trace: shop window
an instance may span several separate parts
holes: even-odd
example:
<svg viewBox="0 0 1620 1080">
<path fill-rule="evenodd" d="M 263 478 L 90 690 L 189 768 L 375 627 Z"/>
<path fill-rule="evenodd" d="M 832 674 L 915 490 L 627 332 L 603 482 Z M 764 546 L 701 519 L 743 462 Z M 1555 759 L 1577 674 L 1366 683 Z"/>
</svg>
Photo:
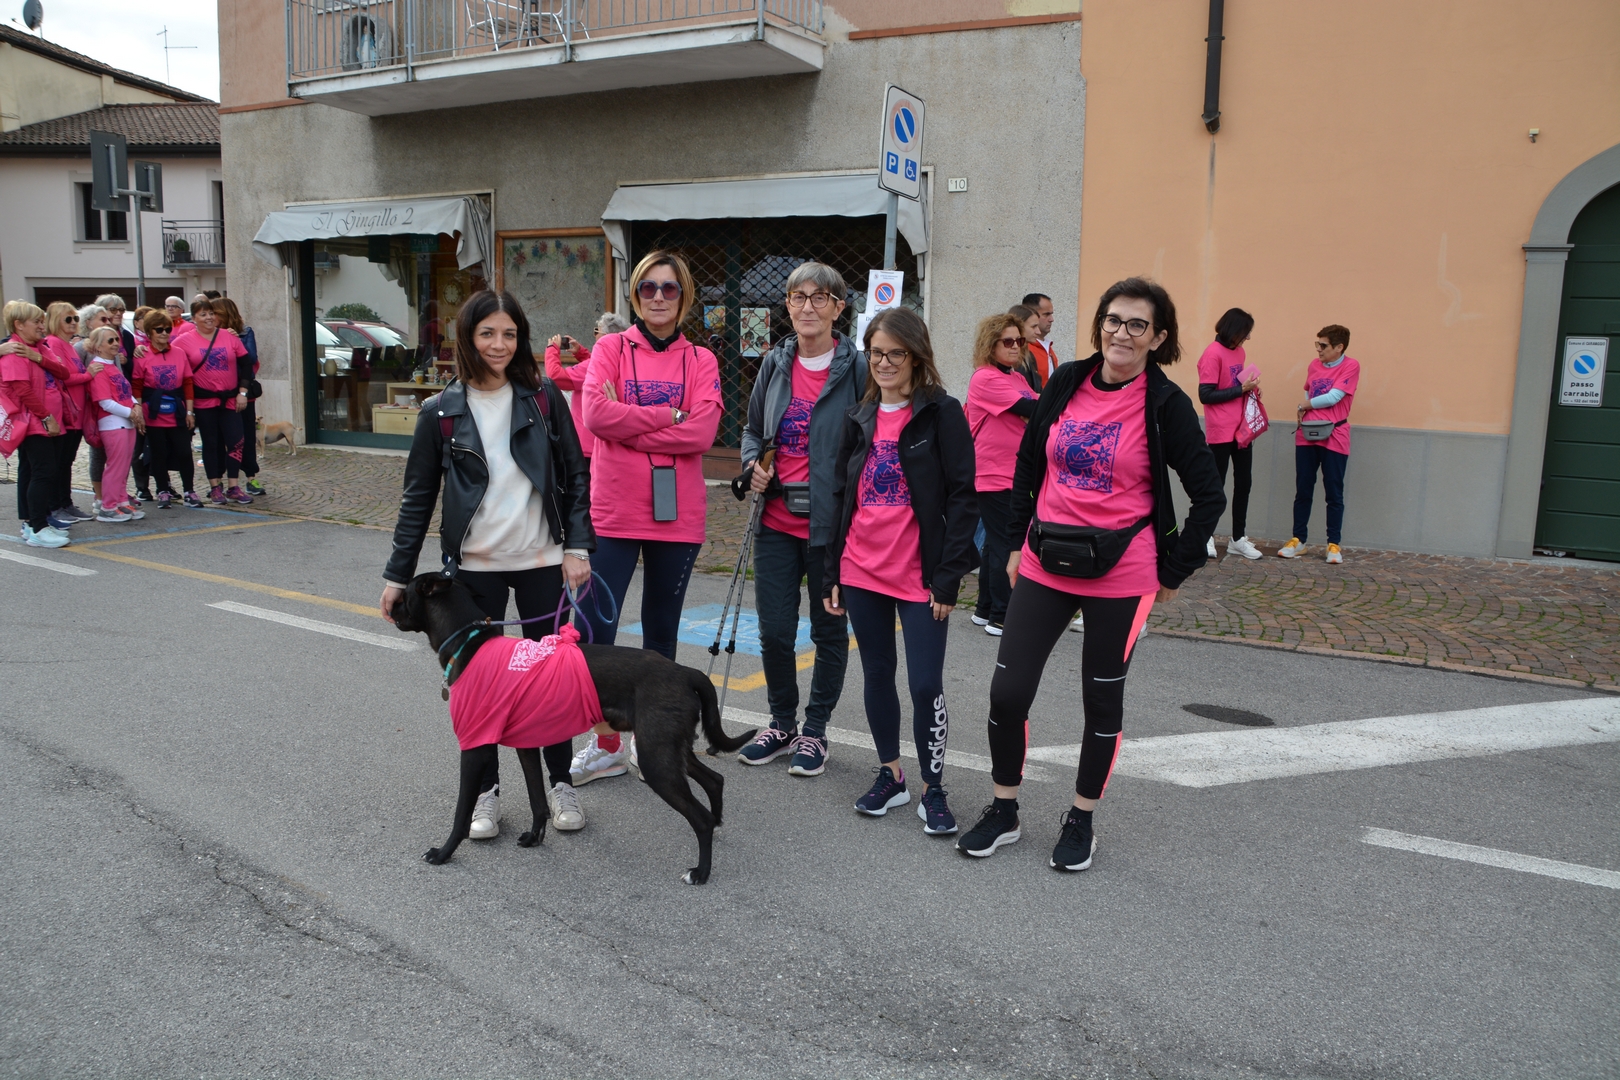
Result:
<svg viewBox="0 0 1620 1080">
<path fill-rule="evenodd" d="M 125 242 L 128 238 L 127 214 L 119 211 L 99 211 L 92 206 L 92 183 L 77 183 L 76 187 L 78 195 L 79 220 L 77 234 L 81 241 Z"/>
</svg>

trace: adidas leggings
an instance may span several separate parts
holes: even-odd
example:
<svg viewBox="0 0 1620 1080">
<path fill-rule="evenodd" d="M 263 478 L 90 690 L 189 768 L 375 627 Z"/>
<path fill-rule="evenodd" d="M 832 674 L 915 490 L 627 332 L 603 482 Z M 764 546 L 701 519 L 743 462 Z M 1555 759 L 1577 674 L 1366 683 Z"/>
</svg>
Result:
<svg viewBox="0 0 1620 1080">
<path fill-rule="evenodd" d="M 1020 577 L 1011 594 L 990 691 L 989 737 L 993 780 L 997 785 L 1016 787 L 1022 780 L 1030 713 L 1047 660 L 1078 610 L 1085 616 L 1081 669 L 1084 728 L 1075 790 L 1082 798 L 1101 799 L 1111 775 L 1122 738 L 1124 683 L 1137 634 L 1151 609 L 1154 596 L 1115 598 L 1078 596 Z"/>
<path fill-rule="evenodd" d="M 864 676 L 864 705 L 880 763 L 895 760 L 900 756 L 901 709 L 896 687 L 897 655 L 894 629 L 897 615 L 904 635 L 910 693 L 913 704 L 913 732 L 922 778 L 926 786 L 940 785 L 948 732 L 948 718 L 943 691 L 943 671 L 949 620 L 934 620 L 931 602 L 909 602 L 857 587 L 840 586 L 840 595 L 858 644 Z"/>
</svg>

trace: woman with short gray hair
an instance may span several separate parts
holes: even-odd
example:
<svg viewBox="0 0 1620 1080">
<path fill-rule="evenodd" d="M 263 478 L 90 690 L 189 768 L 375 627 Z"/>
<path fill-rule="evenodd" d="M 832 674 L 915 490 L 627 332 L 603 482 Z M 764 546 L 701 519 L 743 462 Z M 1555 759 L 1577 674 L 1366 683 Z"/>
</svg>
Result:
<svg viewBox="0 0 1620 1080">
<path fill-rule="evenodd" d="M 846 307 L 847 286 L 837 270 L 820 262 L 804 262 L 794 269 L 786 282 L 786 306 L 795 331 L 764 355 L 750 398 L 740 454 L 749 488 L 767 499 L 755 541 L 755 588 L 762 656 L 772 720 L 738 755 L 744 764 L 762 765 L 791 752 L 790 775 L 817 776 L 823 773 L 829 750 L 825 730 L 842 691 L 848 654 L 847 619 L 826 611 L 820 602 L 825 552 L 835 530 L 839 508 L 833 498 L 836 459 L 846 411 L 855 405 L 867 382 L 867 362 L 853 341 L 833 329 Z M 809 576 L 811 636 L 816 652 L 802 735 L 796 722 L 799 702 L 796 645 L 802 580 Z M 774 452 L 774 462 L 765 462 L 767 452 Z"/>
</svg>

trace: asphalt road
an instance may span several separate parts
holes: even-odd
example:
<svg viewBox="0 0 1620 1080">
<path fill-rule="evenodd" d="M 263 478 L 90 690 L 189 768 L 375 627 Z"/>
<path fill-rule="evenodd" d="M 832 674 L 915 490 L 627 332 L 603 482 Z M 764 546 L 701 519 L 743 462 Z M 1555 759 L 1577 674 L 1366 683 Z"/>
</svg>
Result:
<svg viewBox="0 0 1620 1080">
<path fill-rule="evenodd" d="M 190 533 L 46 553 L 0 541 L 0 555 L 24 554 L 83 575 L 0 558 L 5 693 L 0 712 L 0 798 L 9 827 L 0 871 L 0 1071 L 19 1076 L 1030 1077 L 1614 1077 L 1620 1069 L 1620 888 L 1363 843 L 1370 827 L 1610 871 L 1620 869 L 1620 743 L 1552 746 L 1199 787 L 1117 776 L 1097 817 L 1100 848 L 1092 871 L 1060 876 L 1045 865 L 1072 791 L 1072 765 L 1049 764 L 1023 789 L 1024 840 L 987 860 L 967 860 L 922 831 L 911 806 L 874 821 L 852 812 L 876 761 L 846 738 L 816 780 L 723 760 L 728 810 L 708 887 L 681 883 L 696 846 L 684 822 L 634 779 L 603 780 L 582 790 L 588 828 L 519 849 L 527 814 L 515 758 L 503 751 L 506 822 L 499 840 L 467 844 L 442 868 L 419 861 L 447 833 L 457 784 L 456 750 L 430 652 L 388 649 L 208 606 L 225 601 L 382 636 L 399 634 L 373 615 L 388 534 L 336 525 L 174 510 L 135 526 L 77 526 L 84 539 L 128 539 L 138 526 L 186 526 Z M 1186 703 L 1217 703 L 1265 714 L 1281 728 L 1579 698 L 1542 685 L 1152 636 L 1141 642 L 1126 694 L 1128 740 L 1238 729 L 1184 712 Z M 996 644 L 957 613 L 947 675 L 952 750 L 985 756 L 984 700 Z M 1078 636 L 1067 635 L 1049 667 L 1031 726 L 1035 746 L 1078 743 Z M 952 806 L 967 825 L 991 795 L 984 771 L 948 765 Z M 856 738 L 865 730 L 857 650 L 834 726 Z M 727 579 L 699 577 L 688 606 L 722 601 Z M 765 693 L 735 689 L 728 705 L 763 713 Z M 732 678 L 746 686 L 758 659 L 739 654 Z M 682 661 L 707 666 L 702 646 L 682 645 Z"/>
</svg>

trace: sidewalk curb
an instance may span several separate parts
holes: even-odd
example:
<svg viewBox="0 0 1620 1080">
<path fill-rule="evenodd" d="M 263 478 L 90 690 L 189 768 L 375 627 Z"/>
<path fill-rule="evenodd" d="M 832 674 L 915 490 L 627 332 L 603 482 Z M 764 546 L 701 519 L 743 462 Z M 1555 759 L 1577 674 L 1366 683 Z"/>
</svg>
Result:
<svg viewBox="0 0 1620 1080">
<path fill-rule="evenodd" d="M 1531 682 L 1555 687 L 1601 693 L 1620 694 L 1620 685 L 1595 685 L 1574 680 L 1503 669 L 1479 667 L 1438 660 L 1424 660 L 1394 655 L 1386 655 L 1244 638 L 1231 635 L 1212 635 L 1191 631 L 1153 628 L 1149 632 L 1154 636 L 1228 644 L 1255 648 L 1288 651 L 1310 655 L 1427 668 L 1512 681 Z"/>
</svg>

